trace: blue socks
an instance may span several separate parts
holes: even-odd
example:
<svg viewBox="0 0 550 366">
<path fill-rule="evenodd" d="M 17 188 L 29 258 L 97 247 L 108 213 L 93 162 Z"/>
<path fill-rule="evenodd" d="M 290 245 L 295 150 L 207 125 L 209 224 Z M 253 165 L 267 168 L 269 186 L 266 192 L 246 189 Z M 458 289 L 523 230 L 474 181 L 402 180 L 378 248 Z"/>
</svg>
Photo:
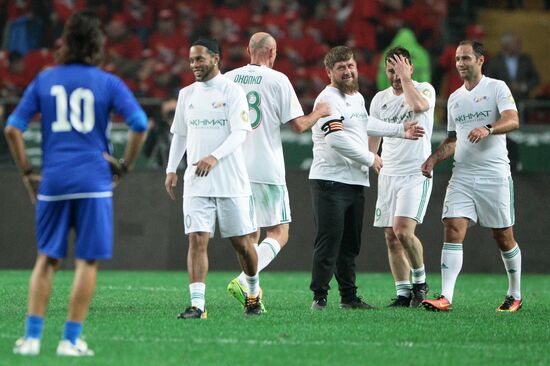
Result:
<svg viewBox="0 0 550 366">
<path fill-rule="evenodd" d="M 27 315 L 26 321 L 25 338 L 24 336 L 25 339 L 30 338 L 40 339 L 42 335 L 43 323 L 44 318 L 39 316 L 31 315 Z"/>
<path fill-rule="evenodd" d="M 83 324 L 79 322 L 67 321 L 66 320 L 64 331 L 64 339 L 69 340 L 74 346 L 76 343 L 76 341 L 82 332 Z"/>
</svg>

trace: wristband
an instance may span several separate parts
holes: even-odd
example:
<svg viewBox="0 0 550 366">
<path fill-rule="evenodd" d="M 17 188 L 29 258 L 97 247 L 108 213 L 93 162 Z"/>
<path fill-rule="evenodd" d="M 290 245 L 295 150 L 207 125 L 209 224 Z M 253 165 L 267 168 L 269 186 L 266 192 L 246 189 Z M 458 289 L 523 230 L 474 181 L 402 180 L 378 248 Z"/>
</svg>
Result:
<svg viewBox="0 0 550 366">
<path fill-rule="evenodd" d="M 33 172 L 33 168 L 31 167 L 29 168 L 28 168 L 24 170 L 22 175 L 25 177 L 26 177 L 32 174 Z"/>
<path fill-rule="evenodd" d="M 120 167 L 120 171 L 121 175 L 124 175 L 128 173 L 128 166 L 124 158 L 122 158 L 118 160 L 118 162 Z"/>
</svg>

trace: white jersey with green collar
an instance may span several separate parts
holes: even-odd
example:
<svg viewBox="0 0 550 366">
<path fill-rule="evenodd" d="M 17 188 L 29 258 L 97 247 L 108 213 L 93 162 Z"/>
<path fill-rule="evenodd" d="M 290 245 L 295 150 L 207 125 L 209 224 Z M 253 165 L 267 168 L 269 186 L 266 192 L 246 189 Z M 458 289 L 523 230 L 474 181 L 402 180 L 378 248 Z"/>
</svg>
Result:
<svg viewBox="0 0 550 366">
<path fill-rule="evenodd" d="M 246 91 L 250 118 L 253 131 L 248 136 L 243 146 L 250 182 L 281 185 L 285 185 L 285 167 L 280 129 L 282 125 L 293 119 L 304 115 L 303 111 L 295 92 L 287 76 L 282 73 L 262 65 L 262 66 L 250 64 L 225 73 L 225 76 L 239 85 Z"/>
<path fill-rule="evenodd" d="M 476 143 L 468 142 L 468 135 L 472 129 L 492 124 L 500 118 L 500 113 L 506 110 L 517 110 L 513 97 L 508 87 L 503 81 L 483 76 L 480 82 L 471 90 L 467 90 L 464 85 L 451 94 L 448 101 L 448 131 L 456 131 L 457 139 L 454 157 L 455 161 L 452 175 L 464 175 L 480 177 L 506 177 L 510 175 L 510 168 L 505 134 L 491 135 Z"/>
<path fill-rule="evenodd" d="M 184 197 L 198 196 L 207 197 L 238 197 L 251 195 L 251 190 L 241 146 L 228 155 L 219 160 L 217 164 L 206 177 L 199 177 L 195 175 L 195 168 L 192 164 L 211 154 L 224 142 L 233 130 L 238 129 L 247 131 L 251 130 L 245 94 L 242 88 L 220 74 L 206 82 L 196 82 L 180 90 L 171 132 L 186 137 L 187 167 L 184 177 Z"/>
<path fill-rule="evenodd" d="M 432 85 L 426 82 L 419 83 L 413 80 L 414 86 L 423 97 L 429 102 L 429 106 L 428 110 L 418 113 L 414 113 L 406 102 L 404 92 L 399 95 L 395 95 L 392 86 L 386 89 L 377 93 L 371 102 L 370 111 L 370 115 L 383 121 L 390 123 L 397 123 L 401 124 L 411 121 L 417 121 L 419 125 L 423 127 L 425 131 L 424 137 L 419 140 L 410 140 L 394 137 L 385 137 L 383 140 L 381 157 L 383 162 L 383 167 L 380 174 L 392 176 L 404 176 L 408 175 L 421 174 L 421 166 L 431 153 L 431 139 L 434 121 L 434 112 L 436 97 L 435 91 Z"/>
</svg>

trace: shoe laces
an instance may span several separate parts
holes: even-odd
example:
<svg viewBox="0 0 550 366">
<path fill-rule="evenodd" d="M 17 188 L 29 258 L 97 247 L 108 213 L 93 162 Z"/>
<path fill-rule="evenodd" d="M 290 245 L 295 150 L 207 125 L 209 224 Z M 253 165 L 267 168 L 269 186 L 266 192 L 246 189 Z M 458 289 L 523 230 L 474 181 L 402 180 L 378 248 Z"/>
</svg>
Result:
<svg viewBox="0 0 550 366">
<path fill-rule="evenodd" d="M 506 308 L 510 308 L 513 304 L 515 300 L 516 299 L 512 296 L 506 296 L 503 305 L 500 307 Z"/>
<path fill-rule="evenodd" d="M 434 295 L 434 299 L 436 300 L 440 300 L 445 298 L 442 294 L 436 293 Z"/>
<path fill-rule="evenodd" d="M 259 295 L 255 297 L 247 297 L 246 300 L 246 307 L 252 307 L 259 306 L 260 304 L 260 297 Z"/>
</svg>

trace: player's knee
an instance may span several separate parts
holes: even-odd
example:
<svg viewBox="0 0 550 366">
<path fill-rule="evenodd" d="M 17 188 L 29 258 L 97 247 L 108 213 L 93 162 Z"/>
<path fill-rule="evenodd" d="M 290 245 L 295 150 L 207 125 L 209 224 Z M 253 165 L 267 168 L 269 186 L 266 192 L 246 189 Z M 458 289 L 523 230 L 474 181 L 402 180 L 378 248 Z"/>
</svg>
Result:
<svg viewBox="0 0 550 366">
<path fill-rule="evenodd" d="M 386 241 L 389 252 L 396 253 L 402 252 L 403 248 L 398 238 L 394 235 L 386 235 Z"/>
<path fill-rule="evenodd" d="M 62 262 L 60 259 L 51 257 L 46 257 L 45 261 L 46 265 L 46 266 L 50 267 L 55 271 L 59 270 Z"/>
<path fill-rule="evenodd" d="M 414 242 L 415 236 L 413 231 L 407 229 L 399 228 L 394 228 L 395 235 L 402 246 L 407 247 L 405 246 L 410 246 Z"/>
<path fill-rule="evenodd" d="M 508 228 L 504 229 L 493 229 L 492 231 L 492 235 L 501 250 L 508 250 L 512 249 L 515 245 L 516 243 L 511 228 Z"/>
</svg>

